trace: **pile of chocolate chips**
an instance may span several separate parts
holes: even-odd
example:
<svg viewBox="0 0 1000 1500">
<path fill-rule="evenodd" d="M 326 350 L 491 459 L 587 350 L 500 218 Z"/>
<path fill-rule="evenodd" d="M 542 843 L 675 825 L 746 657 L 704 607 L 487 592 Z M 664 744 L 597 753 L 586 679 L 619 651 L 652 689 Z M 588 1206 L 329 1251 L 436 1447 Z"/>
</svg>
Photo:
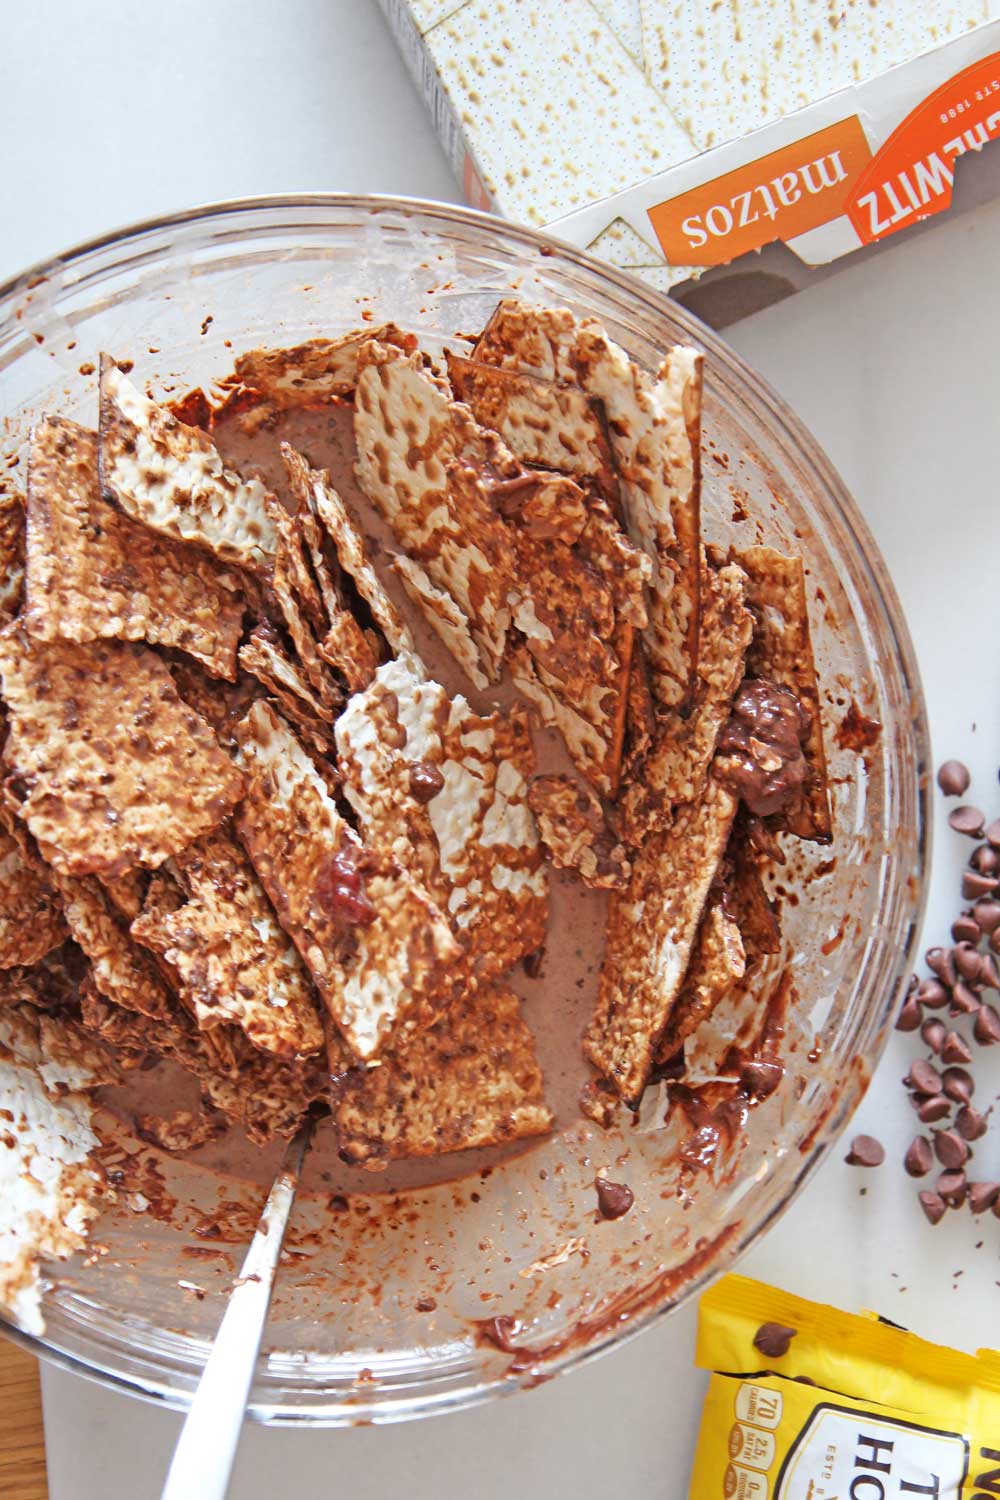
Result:
<svg viewBox="0 0 1000 1500">
<path fill-rule="evenodd" d="M 924 956 L 930 974 L 923 979 L 913 975 L 896 1023 L 897 1030 L 918 1033 L 934 1058 L 916 1058 L 903 1082 L 921 1125 L 934 1128 L 916 1134 L 904 1156 L 904 1168 L 913 1179 L 925 1179 L 937 1164 L 939 1170 L 932 1187 L 919 1191 L 919 1200 L 929 1222 L 936 1225 L 948 1210 L 967 1205 L 974 1215 L 990 1210 L 1000 1218 L 1000 1182 L 973 1179 L 970 1174 L 974 1143 L 987 1132 L 987 1117 L 974 1107 L 973 1046 L 986 1047 L 1000 1041 L 1000 1011 L 984 997 L 984 992 L 1000 990 L 1000 818 L 988 824 L 979 808 L 962 802 L 949 813 L 950 828 L 976 842 L 961 882 L 962 907 L 951 928 L 952 947 L 931 947 Z M 939 768 L 938 787 L 948 797 L 963 798 L 970 785 L 970 771 L 958 761 L 949 760 Z"/>
</svg>

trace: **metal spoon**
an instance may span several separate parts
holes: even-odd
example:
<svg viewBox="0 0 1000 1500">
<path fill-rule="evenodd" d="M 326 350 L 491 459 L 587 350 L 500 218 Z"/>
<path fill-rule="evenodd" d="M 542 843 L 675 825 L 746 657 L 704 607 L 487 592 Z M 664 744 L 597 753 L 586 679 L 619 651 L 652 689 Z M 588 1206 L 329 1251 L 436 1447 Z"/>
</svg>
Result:
<svg viewBox="0 0 1000 1500">
<path fill-rule="evenodd" d="M 290 1142 L 264 1207 L 259 1224 L 228 1303 L 182 1429 L 162 1494 L 162 1500 L 225 1500 L 273 1288 L 278 1261 L 314 1124 L 309 1116 Z"/>
</svg>

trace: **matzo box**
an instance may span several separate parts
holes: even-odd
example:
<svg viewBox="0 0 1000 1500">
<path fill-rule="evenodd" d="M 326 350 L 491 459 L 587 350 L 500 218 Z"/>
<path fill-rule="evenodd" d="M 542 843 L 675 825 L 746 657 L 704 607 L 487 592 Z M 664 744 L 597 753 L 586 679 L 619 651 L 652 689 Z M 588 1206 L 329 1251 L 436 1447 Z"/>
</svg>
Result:
<svg viewBox="0 0 1000 1500">
<path fill-rule="evenodd" d="M 851 253 L 878 243 L 951 206 L 957 163 L 1000 135 L 1000 0 L 384 0 L 380 1 L 470 205 L 541 228 L 645 279 L 660 290 L 687 289 L 710 268 L 777 264 L 789 291 Z"/>
</svg>

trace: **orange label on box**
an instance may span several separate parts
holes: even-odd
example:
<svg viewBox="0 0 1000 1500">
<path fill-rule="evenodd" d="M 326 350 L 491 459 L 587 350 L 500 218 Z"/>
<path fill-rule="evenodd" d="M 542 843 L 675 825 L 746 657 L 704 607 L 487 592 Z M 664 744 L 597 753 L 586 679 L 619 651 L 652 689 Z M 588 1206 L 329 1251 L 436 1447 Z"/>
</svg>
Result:
<svg viewBox="0 0 1000 1500">
<path fill-rule="evenodd" d="M 969 67 L 940 87 L 907 116 L 879 150 L 854 187 L 846 208 L 853 225 L 864 244 L 872 243 L 950 206 L 955 160 L 968 151 L 977 151 L 1000 134 L 1000 53 L 994 53 Z"/>
<path fill-rule="evenodd" d="M 839 216 L 873 155 L 858 116 L 851 116 L 648 210 L 649 217 L 668 262 L 677 265 L 717 266 L 776 240 L 788 240 Z"/>
</svg>

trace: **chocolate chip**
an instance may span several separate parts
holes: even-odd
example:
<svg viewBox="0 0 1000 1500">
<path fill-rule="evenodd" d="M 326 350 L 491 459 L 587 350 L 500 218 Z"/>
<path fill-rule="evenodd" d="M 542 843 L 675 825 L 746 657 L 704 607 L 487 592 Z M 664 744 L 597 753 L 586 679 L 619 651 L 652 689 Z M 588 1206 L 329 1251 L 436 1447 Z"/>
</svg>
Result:
<svg viewBox="0 0 1000 1500">
<path fill-rule="evenodd" d="M 438 766 L 432 762 L 419 760 L 412 763 L 409 773 L 409 782 L 411 795 L 418 803 L 425 805 L 435 798 L 444 787 L 444 777 Z"/>
<path fill-rule="evenodd" d="M 937 1122 L 951 1113 L 951 1104 L 943 1094 L 921 1098 L 917 1108 L 917 1114 L 922 1123 L 928 1124 Z"/>
<path fill-rule="evenodd" d="M 1000 1195 L 1000 1183 L 987 1181 L 969 1182 L 968 1189 L 968 1203 L 973 1214 L 980 1214 L 993 1207 Z"/>
<path fill-rule="evenodd" d="M 1000 888 L 1000 879 L 995 875 L 966 871 L 962 876 L 961 891 L 963 899 L 973 901 L 991 895 Z"/>
<path fill-rule="evenodd" d="M 916 1092 L 926 1095 L 935 1095 L 941 1093 L 942 1085 L 939 1073 L 929 1062 L 918 1058 L 911 1065 L 907 1080 L 909 1084 Z"/>
<path fill-rule="evenodd" d="M 948 1206 L 959 1206 L 964 1199 L 967 1188 L 967 1181 L 965 1172 L 957 1169 L 950 1169 L 939 1174 L 935 1184 L 935 1190 Z"/>
<path fill-rule="evenodd" d="M 792 1340 L 797 1334 L 797 1329 L 775 1322 L 766 1322 L 759 1327 L 753 1339 L 753 1346 L 767 1358 L 780 1358 L 787 1354 Z"/>
<path fill-rule="evenodd" d="M 980 980 L 982 987 L 991 989 L 1000 990 L 1000 969 L 993 954 L 987 953 L 982 956 Z"/>
<path fill-rule="evenodd" d="M 956 1066 L 945 1068 L 942 1081 L 944 1094 L 949 1098 L 963 1105 L 969 1103 L 974 1092 L 975 1086 L 972 1076 L 966 1069 Z"/>
<path fill-rule="evenodd" d="M 947 1003 L 949 996 L 948 989 L 938 978 L 921 980 L 914 997 L 922 1005 L 930 1009 L 937 1009 L 942 1007 Z"/>
<path fill-rule="evenodd" d="M 982 834 L 985 818 L 981 810 L 972 805 L 964 804 L 952 810 L 948 817 L 949 825 L 955 832 L 977 838 Z"/>
<path fill-rule="evenodd" d="M 951 930 L 952 939 L 957 944 L 966 943 L 977 946 L 983 934 L 978 924 L 970 914 L 963 914 L 952 923 Z"/>
<path fill-rule="evenodd" d="M 928 967 L 944 985 L 950 988 L 956 981 L 957 976 L 955 971 L 951 948 L 933 947 L 925 953 L 925 961 Z"/>
<path fill-rule="evenodd" d="M 993 1045 L 1000 1040 L 1000 1012 L 991 1004 L 984 1004 L 978 1010 L 973 1027 L 973 1035 L 976 1042 L 983 1046 Z"/>
<path fill-rule="evenodd" d="M 940 1049 L 941 1060 L 948 1064 L 963 1064 L 971 1061 L 971 1051 L 964 1038 L 959 1032 L 952 1030 L 947 1032 Z M 942 1080 L 947 1093 L 947 1072 Z"/>
<path fill-rule="evenodd" d="M 868 1168 L 875 1168 L 883 1163 L 885 1155 L 885 1151 L 880 1141 L 870 1135 L 858 1134 L 852 1141 L 850 1149 L 845 1159 L 848 1164 Z"/>
<path fill-rule="evenodd" d="M 926 1175 L 933 1163 L 933 1157 L 930 1144 L 924 1135 L 916 1135 L 908 1148 L 904 1158 L 904 1166 L 907 1173 L 912 1177 L 918 1178 Z"/>
<path fill-rule="evenodd" d="M 634 1204 L 634 1195 L 631 1189 L 626 1185 L 611 1182 L 598 1176 L 595 1181 L 599 1214 L 606 1220 L 613 1220 L 624 1216 Z"/>
<path fill-rule="evenodd" d="M 536 979 L 541 976 L 545 953 L 545 947 L 536 950 L 524 956 L 522 960 L 522 966 L 525 973 L 529 978 Z"/>
<path fill-rule="evenodd" d="M 953 959 L 957 973 L 963 979 L 971 983 L 976 981 L 980 975 L 982 964 L 982 958 L 974 945 L 969 942 L 958 942 L 953 951 Z"/>
<path fill-rule="evenodd" d="M 962 762 L 953 759 L 943 762 L 937 773 L 937 782 L 940 789 L 946 796 L 961 796 L 967 791 L 971 781 L 970 771 Z"/>
<path fill-rule="evenodd" d="M 895 1029 L 904 1032 L 910 1032 L 915 1030 L 921 1025 L 922 1013 L 922 1008 L 915 996 L 910 995 L 903 1003 L 896 1020 Z"/>
<path fill-rule="evenodd" d="M 965 983 L 960 981 L 956 983 L 951 992 L 951 1004 L 953 1013 L 974 1014 L 981 1008 L 981 1002 L 977 994 Z"/>
<path fill-rule="evenodd" d="M 784 1066 L 780 1063 L 751 1059 L 740 1068 L 740 1080 L 749 1093 L 759 1099 L 764 1099 L 770 1096 L 780 1084 L 784 1075 Z M 919 1016 L 919 1005 L 917 1011 Z"/>
<path fill-rule="evenodd" d="M 945 1202 L 936 1192 L 925 1190 L 919 1193 L 919 1202 L 928 1221 L 933 1225 L 938 1224 L 945 1214 L 946 1208 Z"/>
<path fill-rule="evenodd" d="M 995 819 L 984 828 L 984 836 L 990 845 L 996 849 L 1000 850 L 1000 819 Z"/>
<path fill-rule="evenodd" d="M 970 1106 L 965 1106 L 958 1111 L 955 1121 L 956 1128 L 964 1139 L 971 1142 L 982 1137 L 988 1129 L 986 1118 L 978 1111 Z"/>
<path fill-rule="evenodd" d="M 929 1018 L 921 1025 L 921 1036 L 927 1046 L 936 1054 L 940 1052 L 942 1044 L 948 1032 L 943 1022 L 937 1018 Z"/>
<path fill-rule="evenodd" d="M 973 908 L 973 915 L 981 931 L 988 936 L 992 935 L 1000 926 L 1000 902 L 989 899 L 980 899 Z"/>
<path fill-rule="evenodd" d="M 965 1140 L 955 1130 L 942 1130 L 934 1133 L 934 1147 L 936 1156 L 943 1167 L 953 1170 L 963 1167 L 968 1158 L 969 1148 Z"/>
<path fill-rule="evenodd" d="M 983 875 L 991 876 L 1000 873 L 1000 852 L 985 844 L 978 847 L 970 857 L 968 863 L 970 868 Z"/>
</svg>

